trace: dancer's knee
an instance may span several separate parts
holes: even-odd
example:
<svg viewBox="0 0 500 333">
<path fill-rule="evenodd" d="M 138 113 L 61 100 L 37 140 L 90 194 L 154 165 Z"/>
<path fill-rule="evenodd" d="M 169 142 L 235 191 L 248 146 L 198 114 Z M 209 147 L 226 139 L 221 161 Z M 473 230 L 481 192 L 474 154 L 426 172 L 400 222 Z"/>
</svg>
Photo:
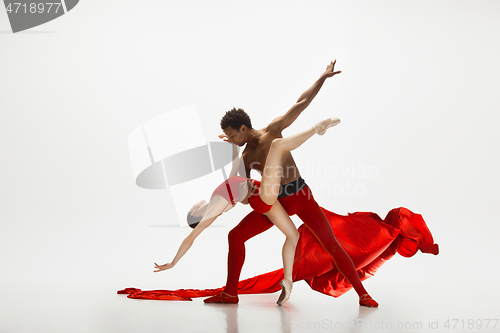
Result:
<svg viewBox="0 0 500 333">
<path fill-rule="evenodd" d="M 295 232 L 287 236 L 287 237 L 294 245 L 295 247 L 297 244 L 299 239 L 299 235 L 298 231 L 295 231 Z"/>
<path fill-rule="evenodd" d="M 334 242 L 336 243 L 328 243 L 327 250 L 330 254 L 337 256 L 340 256 L 346 254 L 345 250 L 344 250 L 338 242 Z"/>
<path fill-rule="evenodd" d="M 344 250 L 339 243 L 333 233 L 329 235 L 329 232 L 324 230 L 320 232 L 314 232 L 314 234 L 319 242 L 323 247 L 326 251 L 332 255 L 337 255 L 342 253 L 345 252 Z"/>
<path fill-rule="evenodd" d="M 270 149 L 272 149 L 276 151 L 283 151 L 284 147 L 285 139 L 283 138 L 277 138 L 273 140 L 271 144 Z"/>
<path fill-rule="evenodd" d="M 240 233 L 239 233 L 237 229 L 232 229 L 228 234 L 228 242 L 230 247 L 238 246 L 239 245 L 243 245 L 247 239 Z"/>
</svg>

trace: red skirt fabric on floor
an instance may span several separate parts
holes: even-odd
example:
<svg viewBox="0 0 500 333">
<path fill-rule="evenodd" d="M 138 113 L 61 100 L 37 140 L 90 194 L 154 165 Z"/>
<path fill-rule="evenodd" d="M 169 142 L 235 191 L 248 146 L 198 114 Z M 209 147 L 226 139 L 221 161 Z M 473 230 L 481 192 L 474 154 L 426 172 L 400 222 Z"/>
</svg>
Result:
<svg viewBox="0 0 500 333">
<path fill-rule="evenodd" d="M 338 241 L 353 261 L 361 280 L 371 277 L 383 264 L 397 253 L 405 257 L 411 257 L 419 251 L 436 255 L 439 253 L 438 245 L 434 243 L 432 235 L 421 215 L 402 207 L 391 210 L 383 221 L 377 214 L 369 212 L 362 212 L 350 213 L 346 216 L 339 215 L 322 208 L 331 226 Z M 312 233 L 305 225 L 301 225 L 298 230 L 300 235 L 295 254 L 293 277 L 294 281 L 304 280 L 310 285 L 312 289 L 330 296 L 337 297 L 348 291 L 352 286 L 337 269 L 331 257 L 318 242 Z M 116 293 L 120 294 L 128 294 L 128 298 L 162 300 L 191 300 L 196 297 L 208 297 L 220 293 L 224 288 L 206 289 L 155 290 L 145 291 L 135 288 L 127 288 Z M 283 269 L 278 270 L 253 277 L 239 282 L 238 287 L 238 294 L 244 294 L 273 293 L 281 289 L 280 282 L 283 278 Z"/>
</svg>

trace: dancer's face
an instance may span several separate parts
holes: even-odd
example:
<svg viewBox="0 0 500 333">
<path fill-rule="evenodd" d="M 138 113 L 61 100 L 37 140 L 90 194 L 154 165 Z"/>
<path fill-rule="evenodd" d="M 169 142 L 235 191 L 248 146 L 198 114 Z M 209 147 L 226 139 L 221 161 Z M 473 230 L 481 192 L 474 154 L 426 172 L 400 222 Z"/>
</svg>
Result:
<svg viewBox="0 0 500 333">
<path fill-rule="evenodd" d="M 225 129 L 223 131 L 228 138 L 228 142 L 233 143 L 239 146 L 243 146 L 247 142 L 246 133 L 247 128 L 243 124 L 239 130 L 234 129 L 230 126 L 229 126 Z"/>
<path fill-rule="evenodd" d="M 252 195 L 254 186 L 254 181 L 249 178 L 247 178 L 245 182 L 240 183 L 238 187 L 238 201 L 244 204 L 248 204 L 248 198 Z"/>
</svg>

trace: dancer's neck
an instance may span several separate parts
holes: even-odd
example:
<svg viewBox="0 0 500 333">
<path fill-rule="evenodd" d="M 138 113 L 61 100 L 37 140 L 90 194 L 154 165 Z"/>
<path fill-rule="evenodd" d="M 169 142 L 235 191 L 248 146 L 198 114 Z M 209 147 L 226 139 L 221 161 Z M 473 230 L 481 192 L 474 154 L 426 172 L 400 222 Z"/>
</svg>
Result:
<svg viewBox="0 0 500 333">
<path fill-rule="evenodd" d="M 260 140 L 262 136 L 262 134 L 260 130 L 251 129 L 251 131 L 249 134 L 249 138 L 247 142 L 247 146 L 249 149 L 253 149 L 257 147 L 260 143 Z"/>
</svg>

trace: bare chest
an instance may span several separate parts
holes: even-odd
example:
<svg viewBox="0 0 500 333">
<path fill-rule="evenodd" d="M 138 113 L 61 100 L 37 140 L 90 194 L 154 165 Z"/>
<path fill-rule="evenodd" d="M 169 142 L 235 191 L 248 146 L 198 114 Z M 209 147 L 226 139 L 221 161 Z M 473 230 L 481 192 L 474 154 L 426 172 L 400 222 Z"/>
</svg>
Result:
<svg viewBox="0 0 500 333">
<path fill-rule="evenodd" d="M 248 170 L 254 169 L 262 172 L 266 162 L 268 150 L 267 151 L 263 149 L 259 149 L 258 151 L 254 151 L 250 153 L 244 155 L 245 167 Z"/>
<path fill-rule="evenodd" d="M 269 152 L 271 144 L 274 138 L 269 137 L 271 136 L 266 136 L 261 139 L 258 146 L 253 149 L 245 151 L 243 155 L 243 158 L 246 170 L 250 170 L 254 169 L 262 172 L 266 163 L 267 156 Z"/>
</svg>

